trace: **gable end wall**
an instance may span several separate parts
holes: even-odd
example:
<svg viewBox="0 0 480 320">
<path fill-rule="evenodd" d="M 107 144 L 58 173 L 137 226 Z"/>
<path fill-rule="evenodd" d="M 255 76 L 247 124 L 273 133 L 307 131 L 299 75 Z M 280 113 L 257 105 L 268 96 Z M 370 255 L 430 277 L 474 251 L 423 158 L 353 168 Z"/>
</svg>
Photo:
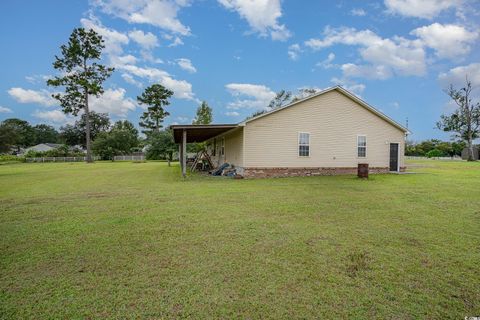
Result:
<svg viewBox="0 0 480 320">
<path fill-rule="evenodd" d="M 399 166 L 404 168 L 404 149 L 405 133 L 401 130 L 357 103 L 343 94 L 334 90 L 285 109 L 246 123 L 244 130 L 244 167 L 249 168 L 354 168 L 359 163 L 368 163 L 370 167 L 381 168 L 389 168 L 389 142 L 399 143 Z M 310 157 L 298 157 L 298 136 L 299 132 L 310 132 Z M 357 136 L 361 134 L 367 136 L 367 158 L 357 158 Z"/>
</svg>

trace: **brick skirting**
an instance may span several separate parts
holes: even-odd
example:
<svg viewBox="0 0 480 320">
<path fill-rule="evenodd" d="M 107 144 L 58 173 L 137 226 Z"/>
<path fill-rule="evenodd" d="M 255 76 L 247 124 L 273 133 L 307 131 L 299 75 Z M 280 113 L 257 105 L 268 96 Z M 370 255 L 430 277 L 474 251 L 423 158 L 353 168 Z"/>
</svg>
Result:
<svg viewBox="0 0 480 320">
<path fill-rule="evenodd" d="M 278 177 L 307 176 L 323 176 L 336 175 L 357 174 L 357 167 L 326 167 L 304 168 L 243 168 L 243 176 L 246 178 L 255 178 Z M 369 167 L 369 174 L 388 173 L 389 171 L 389 167 Z M 401 167 L 399 171 L 405 171 L 405 167 Z"/>
</svg>

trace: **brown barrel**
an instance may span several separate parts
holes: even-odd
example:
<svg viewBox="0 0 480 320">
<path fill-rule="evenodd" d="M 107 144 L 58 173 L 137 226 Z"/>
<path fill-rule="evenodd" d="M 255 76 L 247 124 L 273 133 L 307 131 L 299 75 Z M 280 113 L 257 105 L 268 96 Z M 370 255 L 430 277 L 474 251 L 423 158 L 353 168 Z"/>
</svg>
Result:
<svg viewBox="0 0 480 320">
<path fill-rule="evenodd" d="M 359 163 L 358 165 L 358 169 L 357 174 L 359 178 L 368 178 L 369 169 L 369 165 L 365 163 Z"/>
</svg>

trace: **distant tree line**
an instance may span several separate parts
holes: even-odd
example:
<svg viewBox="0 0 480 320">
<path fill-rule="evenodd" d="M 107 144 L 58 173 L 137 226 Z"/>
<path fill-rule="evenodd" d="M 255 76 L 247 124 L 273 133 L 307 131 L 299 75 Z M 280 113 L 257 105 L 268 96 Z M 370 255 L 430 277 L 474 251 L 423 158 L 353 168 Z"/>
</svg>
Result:
<svg viewBox="0 0 480 320">
<path fill-rule="evenodd" d="M 405 156 L 414 156 L 437 157 L 448 157 L 461 156 L 462 151 L 467 145 L 465 141 L 447 142 L 436 139 L 432 139 L 419 142 L 407 141 L 405 148 Z"/>
</svg>

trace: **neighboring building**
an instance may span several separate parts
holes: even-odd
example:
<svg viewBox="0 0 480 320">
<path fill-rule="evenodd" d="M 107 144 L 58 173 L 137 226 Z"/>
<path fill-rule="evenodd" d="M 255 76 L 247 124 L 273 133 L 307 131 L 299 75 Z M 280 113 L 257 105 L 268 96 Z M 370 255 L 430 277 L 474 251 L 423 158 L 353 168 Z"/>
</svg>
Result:
<svg viewBox="0 0 480 320">
<path fill-rule="evenodd" d="M 40 152 L 44 152 L 56 149 L 62 146 L 62 144 L 46 143 L 42 143 L 25 149 L 24 152 L 24 153 L 28 153 L 30 151 Z"/>
<path fill-rule="evenodd" d="M 180 144 L 180 151 L 185 150 L 184 143 L 207 141 L 209 153 L 215 166 L 226 162 L 235 166 L 238 173 L 248 177 L 345 174 L 356 173 L 358 163 L 368 163 L 371 173 L 395 172 L 404 170 L 404 154 L 405 136 L 408 130 L 342 87 L 336 86 L 290 104 L 236 124 L 204 125 L 172 125 L 175 141 Z"/>
<path fill-rule="evenodd" d="M 479 151 L 478 147 L 474 146 L 473 149 L 473 156 L 474 160 L 479 160 Z M 464 160 L 468 160 L 468 148 L 465 148 L 462 150 L 461 157 Z"/>
</svg>

